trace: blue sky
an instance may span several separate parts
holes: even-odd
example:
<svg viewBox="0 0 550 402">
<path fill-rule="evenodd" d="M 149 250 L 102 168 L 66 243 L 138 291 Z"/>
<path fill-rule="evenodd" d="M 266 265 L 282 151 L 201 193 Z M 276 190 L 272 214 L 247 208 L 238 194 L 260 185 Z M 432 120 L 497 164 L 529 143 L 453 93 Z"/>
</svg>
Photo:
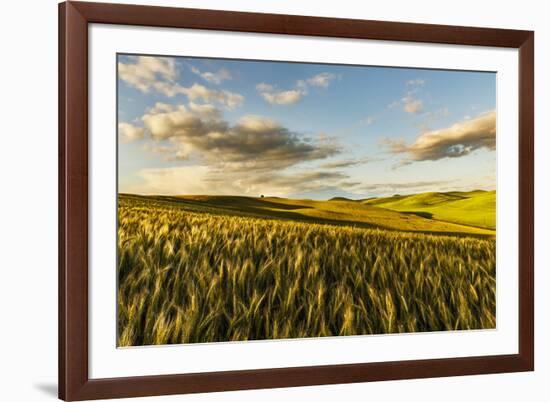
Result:
<svg viewBox="0 0 550 402">
<path fill-rule="evenodd" d="M 342 196 L 358 198 L 429 191 L 495 189 L 495 152 L 496 74 L 489 72 L 472 72 L 380 67 L 168 57 L 118 55 L 119 191 L 144 194 L 231 194 L 257 196 L 261 194 L 278 196 L 320 199 Z"/>
</svg>

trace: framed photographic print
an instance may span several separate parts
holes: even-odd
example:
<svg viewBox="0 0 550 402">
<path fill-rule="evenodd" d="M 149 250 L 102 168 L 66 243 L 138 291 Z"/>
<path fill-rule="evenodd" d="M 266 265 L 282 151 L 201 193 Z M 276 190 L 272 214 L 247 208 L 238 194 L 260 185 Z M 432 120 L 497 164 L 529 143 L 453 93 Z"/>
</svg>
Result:
<svg viewBox="0 0 550 402">
<path fill-rule="evenodd" d="M 533 306 L 533 187 L 534 33 L 525 31 L 127 5 L 68 2 L 60 4 L 59 91 L 59 395 L 64 401 L 523 371 L 534 370 Z"/>
</svg>

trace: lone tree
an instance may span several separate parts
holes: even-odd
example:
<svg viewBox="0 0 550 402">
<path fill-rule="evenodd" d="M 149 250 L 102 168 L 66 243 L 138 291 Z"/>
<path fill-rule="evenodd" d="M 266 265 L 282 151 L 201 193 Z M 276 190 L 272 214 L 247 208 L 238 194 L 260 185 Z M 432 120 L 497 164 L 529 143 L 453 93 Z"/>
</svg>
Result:
<svg viewBox="0 0 550 402">
<path fill-rule="evenodd" d="M 259 196 L 262 198 L 264 198 L 264 195 L 262 194 Z"/>
</svg>

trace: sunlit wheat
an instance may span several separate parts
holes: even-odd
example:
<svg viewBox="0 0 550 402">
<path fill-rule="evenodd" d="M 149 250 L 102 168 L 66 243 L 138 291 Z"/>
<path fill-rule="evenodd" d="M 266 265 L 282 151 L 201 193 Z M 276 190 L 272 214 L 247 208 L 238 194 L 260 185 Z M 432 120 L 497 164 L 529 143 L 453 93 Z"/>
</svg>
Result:
<svg viewBox="0 0 550 402">
<path fill-rule="evenodd" d="M 225 215 L 185 210 L 169 203 L 141 201 L 121 196 L 119 208 L 118 251 L 118 346 L 231 341 L 450 330 L 495 328 L 495 239 L 441 236 Z"/>
</svg>

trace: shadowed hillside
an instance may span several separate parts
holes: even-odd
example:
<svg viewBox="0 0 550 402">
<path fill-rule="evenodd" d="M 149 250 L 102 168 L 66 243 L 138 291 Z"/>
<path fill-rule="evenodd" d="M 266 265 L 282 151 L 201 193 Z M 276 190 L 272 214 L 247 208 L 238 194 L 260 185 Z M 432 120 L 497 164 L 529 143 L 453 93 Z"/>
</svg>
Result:
<svg viewBox="0 0 550 402">
<path fill-rule="evenodd" d="M 175 206 L 195 212 L 204 212 L 217 214 L 289 220 L 306 222 L 403 231 L 442 234 L 494 236 L 494 231 L 483 228 L 432 219 L 429 213 L 424 216 L 421 210 L 410 214 L 407 207 L 403 212 L 391 210 L 385 203 L 377 204 L 348 200 L 333 199 L 329 201 L 299 200 L 275 197 L 260 198 L 237 196 L 179 196 L 175 197 L 163 196 L 149 196 L 121 195 L 121 197 L 128 197 L 163 203 L 169 203 Z"/>
</svg>

